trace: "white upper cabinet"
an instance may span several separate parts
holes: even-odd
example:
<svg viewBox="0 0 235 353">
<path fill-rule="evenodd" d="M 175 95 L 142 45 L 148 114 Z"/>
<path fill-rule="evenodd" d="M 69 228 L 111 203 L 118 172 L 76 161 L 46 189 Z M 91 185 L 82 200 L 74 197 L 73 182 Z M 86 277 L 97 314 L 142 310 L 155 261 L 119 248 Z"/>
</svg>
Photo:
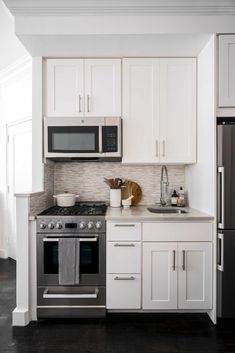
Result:
<svg viewBox="0 0 235 353">
<path fill-rule="evenodd" d="M 140 58 L 138 59 L 123 59 L 123 163 L 196 163 L 196 58 L 157 59 Z"/>
<path fill-rule="evenodd" d="M 160 128 L 161 134 L 160 138 L 161 148 L 160 146 L 161 154 L 160 158 L 162 163 L 191 163 L 196 162 L 196 60 L 193 58 L 175 58 L 171 59 L 160 59 Z"/>
<path fill-rule="evenodd" d="M 219 38 L 219 107 L 235 107 L 235 35 L 220 35 Z"/>
<path fill-rule="evenodd" d="M 66 117 L 87 116 L 97 117 L 108 116 L 121 116 L 121 59 L 47 59 L 46 80 L 47 84 L 46 103 L 46 110 L 45 114 L 48 116 Z"/>
<path fill-rule="evenodd" d="M 155 163 L 159 161 L 159 59 L 139 59 L 124 59 L 123 62 L 123 159 L 123 163 Z"/>
<path fill-rule="evenodd" d="M 46 61 L 46 98 L 45 96 L 46 104 L 46 111 L 45 115 L 50 116 L 64 117 L 65 116 L 74 117 L 83 115 L 83 109 L 82 104 L 84 81 L 83 59 L 50 59 Z"/>
<path fill-rule="evenodd" d="M 85 116 L 121 116 L 121 59 L 86 59 L 85 62 Z"/>
</svg>

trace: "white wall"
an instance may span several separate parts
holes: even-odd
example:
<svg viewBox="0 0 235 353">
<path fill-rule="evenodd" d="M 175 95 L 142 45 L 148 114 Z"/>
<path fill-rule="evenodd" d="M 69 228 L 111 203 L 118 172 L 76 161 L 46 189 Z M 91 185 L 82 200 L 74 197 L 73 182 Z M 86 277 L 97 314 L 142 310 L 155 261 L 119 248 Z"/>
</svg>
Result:
<svg viewBox="0 0 235 353">
<path fill-rule="evenodd" d="M 14 67 L 14 70 L 9 70 L 8 75 L 1 79 L 0 76 L 0 171 L 1 169 L 0 178 L 0 222 L 1 226 L 0 231 L 0 257 L 7 257 L 7 237 L 8 233 L 7 228 L 7 215 L 9 211 L 7 204 L 7 128 L 8 124 L 32 117 L 32 68 L 30 59 L 29 59 L 19 68 Z"/>
<path fill-rule="evenodd" d="M 215 91 L 214 87 L 215 81 L 215 39 L 213 35 L 201 52 L 198 57 L 198 82 L 197 93 L 198 97 L 197 114 L 197 133 L 198 137 L 197 148 L 197 164 L 188 166 L 186 168 L 186 188 L 188 191 L 190 206 L 201 210 L 212 215 L 215 215 L 215 185 L 216 181 L 215 176 L 216 161 L 215 152 L 215 126 L 216 122 L 215 115 Z"/>
<path fill-rule="evenodd" d="M 7 257 L 7 228 L 6 223 L 7 205 L 6 192 L 7 194 L 6 175 L 6 127 L 8 123 L 25 118 L 32 114 L 31 92 L 32 80 L 32 73 L 30 59 L 27 52 L 14 33 L 14 21 L 8 10 L 1 0 L 0 1 L 0 46 L 1 50 L 0 61 L 0 171 L 0 225 L 0 257 Z"/>
<path fill-rule="evenodd" d="M 0 61 L 0 71 L 8 66 L 13 63 L 21 57 L 27 54 L 27 52 L 15 34 L 14 25 L 14 20 L 8 9 L 6 7 L 4 3 L 0 0 L 0 46 L 1 50 Z"/>
</svg>

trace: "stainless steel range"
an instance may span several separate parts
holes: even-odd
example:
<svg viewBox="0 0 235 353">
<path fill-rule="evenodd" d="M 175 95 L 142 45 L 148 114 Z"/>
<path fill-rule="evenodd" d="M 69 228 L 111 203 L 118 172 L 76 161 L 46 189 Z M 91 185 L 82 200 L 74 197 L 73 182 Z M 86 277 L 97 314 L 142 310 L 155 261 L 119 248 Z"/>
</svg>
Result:
<svg viewBox="0 0 235 353">
<path fill-rule="evenodd" d="M 106 312 L 106 307 L 105 268 L 106 264 L 105 255 L 105 213 L 107 207 L 105 203 L 97 202 L 83 202 L 67 208 L 55 206 L 44 211 L 37 216 L 37 284 L 38 288 L 37 295 L 37 318 L 64 317 L 104 317 Z"/>
</svg>

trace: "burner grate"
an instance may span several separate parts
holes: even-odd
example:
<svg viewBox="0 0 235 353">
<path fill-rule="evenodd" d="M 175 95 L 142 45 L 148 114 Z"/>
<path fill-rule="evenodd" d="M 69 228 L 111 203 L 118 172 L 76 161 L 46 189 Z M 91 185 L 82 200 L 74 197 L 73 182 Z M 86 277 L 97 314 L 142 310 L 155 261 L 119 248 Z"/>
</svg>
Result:
<svg viewBox="0 0 235 353">
<path fill-rule="evenodd" d="M 88 215 L 89 216 L 95 215 L 96 216 L 101 216 L 105 215 L 107 207 L 108 206 L 104 203 L 98 202 L 100 203 L 91 202 L 87 203 L 83 202 L 78 202 L 80 203 L 76 203 L 74 206 L 68 207 L 64 207 L 54 206 L 47 209 L 40 213 L 39 216 L 43 215 L 44 216 L 80 216 L 78 215 L 84 216 Z"/>
</svg>

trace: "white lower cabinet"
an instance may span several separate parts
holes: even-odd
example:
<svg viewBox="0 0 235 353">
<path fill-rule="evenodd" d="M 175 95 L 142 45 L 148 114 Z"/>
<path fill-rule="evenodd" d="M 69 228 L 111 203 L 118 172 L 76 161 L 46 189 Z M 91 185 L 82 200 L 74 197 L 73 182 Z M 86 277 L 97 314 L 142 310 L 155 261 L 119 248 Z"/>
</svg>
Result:
<svg viewBox="0 0 235 353">
<path fill-rule="evenodd" d="M 107 255 L 106 259 L 107 271 L 106 291 L 107 297 L 107 309 L 141 309 L 141 223 L 131 223 L 107 222 Z"/>
<path fill-rule="evenodd" d="M 186 242 L 188 243 L 178 243 L 178 309 L 212 309 L 212 244 L 210 243 Z"/>
<path fill-rule="evenodd" d="M 191 242 L 173 243 L 152 242 L 143 244 L 143 309 L 212 309 L 212 244 L 205 242 Z"/>
<path fill-rule="evenodd" d="M 140 309 L 147 310 L 207 310 L 212 309 L 212 244 L 213 226 L 211 222 L 142 222 L 129 222 L 107 222 L 107 281 L 106 285 L 107 303 L 107 309 L 128 310 L 136 310 Z"/>
<path fill-rule="evenodd" d="M 107 309 L 141 309 L 141 274 L 107 274 Z"/>
<path fill-rule="evenodd" d="M 177 279 L 176 256 L 177 243 L 144 243 L 143 246 L 143 309 L 177 309 Z"/>
</svg>

